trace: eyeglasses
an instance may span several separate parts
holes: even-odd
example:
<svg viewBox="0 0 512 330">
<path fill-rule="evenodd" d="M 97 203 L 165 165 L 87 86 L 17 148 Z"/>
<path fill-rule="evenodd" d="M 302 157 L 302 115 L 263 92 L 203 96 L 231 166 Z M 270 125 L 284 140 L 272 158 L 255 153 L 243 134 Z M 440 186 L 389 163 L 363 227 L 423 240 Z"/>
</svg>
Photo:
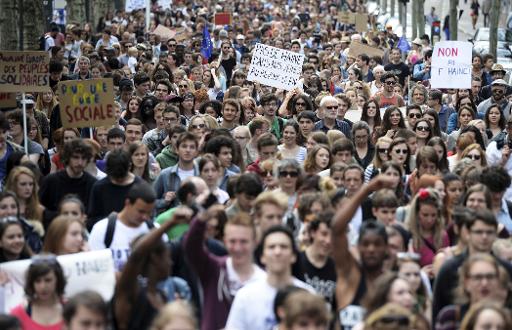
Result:
<svg viewBox="0 0 512 330">
<path fill-rule="evenodd" d="M 488 281 L 492 281 L 496 279 L 498 277 L 496 273 L 482 273 L 480 274 L 472 274 L 468 275 L 468 278 L 472 280 L 477 282 L 481 282 L 484 280 Z"/>
<path fill-rule="evenodd" d="M 416 118 L 418 119 L 422 117 L 423 116 L 419 113 L 409 113 L 408 117 L 412 119 L 412 118 Z"/>
<path fill-rule="evenodd" d="M 396 149 L 393 151 L 397 154 L 407 154 L 408 152 L 408 150 L 406 149 Z"/>
<path fill-rule="evenodd" d="M 428 126 L 417 126 L 416 129 L 417 131 L 421 131 L 428 132 L 430 131 L 430 127 Z"/>
<path fill-rule="evenodd" d="M 189 126 L 193 129 L 199 129 L 204 128 L 207 126 L 204 124 L 199 124 L 195 125 L 191 125 Z"/>
<path fill-rule="evenodd" d="M 279 174 L 280 177 L 288 177 L 288 176 L 292 178 L 294 178 L 298 177 L 299 173 L 295 171 L 280 171 Z"/>
<path fill-rule="evenodd" d="M 378 153 L 386 153 L 386 154 L 388 153 L 388 149 L 384 148 L 377 148 Z"/>
<path fill-rule="evenodd" d="M 391 86 L 396 84 L 396 82 L 394 81 L 385 81 L 384 83 L 387 85 Z"/>
<path fill-rule="evenodd" d="M 469 154 L 464 157 L 472 160 L 480 160 L 481 158 L 481 156 L 480 155 L 472 154 L 474 155 Z"/>
</svg>

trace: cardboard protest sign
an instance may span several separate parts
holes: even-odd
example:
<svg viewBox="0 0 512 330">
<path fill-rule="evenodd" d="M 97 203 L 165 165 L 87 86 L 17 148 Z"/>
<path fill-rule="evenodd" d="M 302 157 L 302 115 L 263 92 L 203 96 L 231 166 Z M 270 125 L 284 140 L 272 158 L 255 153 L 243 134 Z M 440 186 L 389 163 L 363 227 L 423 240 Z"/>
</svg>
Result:
<svg viewBox="0 0 512 330">
<path fill-rule="evenodd" d="M 17 106 L 17 104 L 16 93 L 0 93 L 0 109 L 16 108 Z"/>
<path fill-rule="evenodd" d="M 216 13 L 214 17 L 214 24 L 217 25 L 230 25 L 231 23 L 231 13 L 227 12 L 222 12 L 224 13 Z"/>
<path fill-rule="evenodd" d="M 0 92 L 43 92 L 49 90 L 49 53 L 42 51 L 0 51 Z"/>
<path fill-rule="evenodd" d="M 174 39 L 179 42 L 180 42 L 189 38 L 191 36 L 185 28 L 177 28 L 175 32 Z"/>
<path fill-rule="evenodd" d="M 304 55 L 261 44 L 256 44 L 253 54 L 247 78 L 250 81 L 254 81 L 266 85 L 286 90 L 290 90 L 294 88 L 299 81 L 302 71 L 302 67 L 304 60 Z"/>
<path fill-rule="evenodd" d="M 115 284 L 115 272 L 111 249 L 64 255 L 57 257 L 57 259 L 64 271 L 67 282 L 65 290 L 65 296 L 68 297 L 85 290 L 89 289 L 98 292 L 106 300 L 110 300 L 113 296 Z M 25 274 L 31 262 L 30 260 L 20 260 L 0 264 L 0 270 L 6 273 L 9 280 L 3 287 L 5 303 L 4 310 L 0 312 L 9 313 L 11 309 L 22 303 L 25 299 L 24 287 L 25 283 Z"/>
<path fill-rule="evenodd" d="M 348 11 L 340 11 L 337 16 L 337 20 L 342 23 L 349 23 L 350 16 Z"/>
<path fill-rule="evenodd" d="M 351 56 L 356 57 L 361 54 L 365 54 L 369 56 L 369 57 L 376 56 L 382 57 L 384 55 L 384 51 L 380 49 L 369 46 L 365 44 L 363 44 L 359 42 L 351 42 L 349 48 L 349 50 L 348 55 Z"/>
<path fill-rule="evenodd" d="M 366 14 L 355 14 L 355 30 L 358 32 L 364 32 L 368 31 L 368 15 Z"/>
<path fill-rule="evenodd" d="M 471 88 L 472 60 L 472 45 L 470 42 L 458 41 L 441 41 L 436 43 L 433 53 L 431 67 L 431 88 L 445 88 L 449 89 L 453 88 L 458 89 L 467 89 Z"/>
<path fill-rule="evenodd" d="M 164 42 L 164 43 L 169 39 L 174 38 L 176 32 L 168 28 L 161 24 L 159 24 L 155 30 L 152 33 L 161 37 L 162 42 Z"/>
<path fill-rule="evenodd" d="M 67 81 L 59 82 L 57 89 L 57 93 L 59 97 L 61 116 L 63 127 L 72 127 L 76 128 L 83 127 L 88 127 L 109 126 L 114 124 L 115 120 L 115 116 L 113 86 L 113 82 L 111 78 L 104 78 L 102 79 L 97 79 L 77 81 Z"/>
</svg>

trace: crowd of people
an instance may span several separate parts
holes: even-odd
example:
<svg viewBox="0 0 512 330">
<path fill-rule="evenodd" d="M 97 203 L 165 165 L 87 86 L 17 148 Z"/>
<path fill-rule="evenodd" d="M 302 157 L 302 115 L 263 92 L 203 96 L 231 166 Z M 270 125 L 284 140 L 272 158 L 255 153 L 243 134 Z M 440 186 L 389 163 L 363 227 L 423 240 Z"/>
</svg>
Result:
<svg viewBox="0 0 512 330">
<path fill-rule="evenodd" d="M 365 1 L 318 2 L 238 1 L 175 1 L 170 9 L 162 10 L 154 1 L 149 32 L 144 32 L 144 15 L 142 11 L 108 13 L 95 28 L 89 23 L 54 25 L 45 38 L 45 49 L 51 53 L 49 90 L 42 93 L 29 93 L 23 101 L 27 114 L 26 128 L 21 107 L 0 114 L 0 308 L 0 328 L 40 330 L 72 329 L 171 330 L 423 329 L 454 330 L 512 329 L 512 235 L 512 99 L 504 68 L 489 54 L 473 53 L 471 89 L 431 89 L 432 45 L 429 35 L 420 36 L 405 50 L 390 25 L 378 26 L 370 16 L 366 33 L 356 33 L 354 25 L 340 21 L 339 12 L 365 13 Z M 112 78 L 115 90 L 115 124 L 109 127 L 63 128 L 56 89 L 59 81 Z M 111 249 L 116 281 L 113 297 L 107 301 L 94 289 L 66 295 L 67 272 L 56 257 L 104 249 Z M 253 48 L 260 43 L 305 55 L 299 84 L 289 92 L 247 80 Z M 5 287 L 14 279 L 1 267 L 3 262 L 31 260 L 24 279 L 25 300 L 9 312 L 3 308 L 10 297 Z M 219 26 L 212 24 L 215 12 L 231 12 L 231 24 Z M 353 52 L 361 43 L 381 51 L 382 57 Z M 177 34 L 167 39 L 153 31 L 161 24 Z M 205 26 L 212 38 L 206 43 Z"/>
</svg>

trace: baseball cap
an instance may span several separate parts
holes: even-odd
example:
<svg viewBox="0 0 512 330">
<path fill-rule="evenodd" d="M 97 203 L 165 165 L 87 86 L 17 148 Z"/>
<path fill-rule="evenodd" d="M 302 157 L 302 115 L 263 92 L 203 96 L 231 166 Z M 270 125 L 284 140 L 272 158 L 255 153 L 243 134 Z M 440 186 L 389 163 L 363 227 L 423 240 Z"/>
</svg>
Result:
<svg viewBox="0 0 512 330">
<path fill-rule="evenodd" d="M 34 97 L 31 95 L 26 95 L 24 100 L 21 100 L 20 104 L 30 105 L 34 105 L 36 103 Z"/>
<path fill-rule="evenodd" d="M 492 85 L 501 85 L 505 86 L 508 85 L 506 81 L 502 79 L 496 79 L 498 80 L 494 80 L 491 84 Z"/>
</svg>

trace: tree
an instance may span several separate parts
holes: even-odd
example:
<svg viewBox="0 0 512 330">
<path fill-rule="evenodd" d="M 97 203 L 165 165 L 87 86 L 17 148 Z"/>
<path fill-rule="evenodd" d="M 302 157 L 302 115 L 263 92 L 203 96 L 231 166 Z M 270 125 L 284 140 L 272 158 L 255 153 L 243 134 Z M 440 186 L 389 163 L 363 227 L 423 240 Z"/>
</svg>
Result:
<svg viewBox="0 0 512 330">
<path fill-rule="evenodd" d="M 500 10 L 501 4 L 501 0 L 492 0 L 491 6 L 490 17 L 490 31 L 497 31 L 498 26 L 499 22 Z M 497 58 L 497 32 L 492 32 L 494 33 L 490 33 L 489 48 L 491 54 L 496 58 Z"/>
<path fill-rule="evenodd" d="M 23 0 L 19 8 L 20 14 L 23 18 L 22 23 L 22 33 L 23 37 L 22 50 L 39 50 L 39 38 L 46 32 L 45 27 L 46 25 L 44 21 L 45 17 L 43 14 L 43 1 L 39 1 Z"/>
<path fill-rule="evenodd" d="M 411 24 L 412 28 L 412 40 L 413 40 L 418 36 L 417 31 L 418 33 L 418 17 L 420 14 L 418 8 L 418 6 L 417 1 L 412 1 L 412 20 Z"/>
<path fill-rule="evenodd" d="M 82 24 L 87 21 L 86 12 L 86 5 L 87 5 L 85 0 L 67 0 L 66 3 L 67 21 L 75 23 Z"/>
<path fill-rule="evenodd" d="M 450 18 L 449 22 L 450 28 L 450 39 L 453 40 L 457 40 L 458 38 L 458 13 L 457 8 L 458 0 L 450 0 Z"/>
<path fill-rule="evenodd" d="M 18 12 L 18 6 L 19 2 L 16 0 L 0 0 L 0 27 L 1 25 L 0 34 L 0 49 L 5 50 L 19 50 L 19 45 L 18 41 L 19 37 L 19 26 L 18 21 L 19 17 Z"/>
<path fill-rule="evenodd" d="M 425 33 L 425 0 L 417 0 L 413 2 L 415 2 L 417 7 L 416 8 L 417 21 L 418 31 L 418 36 L 422 37 Z"/>
</svg>

